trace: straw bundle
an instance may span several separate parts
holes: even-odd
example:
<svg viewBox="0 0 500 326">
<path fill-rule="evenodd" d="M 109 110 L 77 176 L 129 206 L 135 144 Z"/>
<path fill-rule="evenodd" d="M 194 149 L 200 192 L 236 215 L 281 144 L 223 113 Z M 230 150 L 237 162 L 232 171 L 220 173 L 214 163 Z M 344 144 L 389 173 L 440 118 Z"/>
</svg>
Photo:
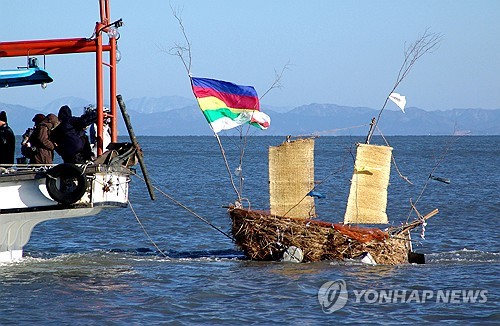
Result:
<svg viewBox="0 0 500 326">
<path fill-rule="evenodd" d="M 362 242 L 352 238 L 335 229 L 332 223 L 300 218 L 290 218 L 273 215 L 260 211 L 242 209 L 231 207 L 228 211 L 232 221 L 232 232 L 237 244 L 249 258 L 256 260 L 280 260 L 284 250 L 292 245 L 302 249 L 304 256 L 304 262 L 327 260 L 343 260 L 357 257 L 368 251 L 378 264 L 384 264 L 393 265 L 407 263 L 408 250 L 407 241 L 403 239 L 401 233 L 397 238 L 389 237 L 388 233 L 386 240 L 374 240 L 367 242 Z"/>
<path fill-rule="evenodd" d="M 269 149 L 269 176 L 270 198 L 270 205 L 271 213 L 277 215 L 291 217 L 315 217 L 314 199 L 310 196 L 306 196 L 314 187 L 314 139 L 308 138 L 291 141 L 287 141 L 278 146 L 271 146 Z"/>
<path fill-rule="evenodd" d="M 346 212 L 344 218 L 344 223 L 383 224 L 387 224 L 388 220 L 386 212 L 387 200 L 387 189 L 389 182 L 392 147 L 366 144 L 358 144 L 355 164 L 355 168 L 353 174 Z"/>
</svg>

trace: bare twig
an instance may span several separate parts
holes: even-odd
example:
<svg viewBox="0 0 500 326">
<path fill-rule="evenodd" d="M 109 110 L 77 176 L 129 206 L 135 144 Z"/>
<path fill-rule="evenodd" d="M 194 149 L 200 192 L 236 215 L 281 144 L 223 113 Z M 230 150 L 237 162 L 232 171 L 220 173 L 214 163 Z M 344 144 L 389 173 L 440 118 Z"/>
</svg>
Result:
<svg viewBox="0 0 500 326">
<path fill-rule="evenodd" d="M 178 56 L 181 60 L 189 76 L 190 75 L 191 69 L 192 60 L 191 45 L 185 29 L 180 15 L 181 11 L 180 10 L 176 10 L 171 6 L 170 6 L 174 17 L 178 22 L 185 41 L 184 45 L 176 43 L 175 46 L 169 49 L 168 53 L 172 55 Z"/>
<path fill-rule="evenodd" d="M 400 84 L 407 76 L 413 67 L 417 60 L 421 58 L 425 54 L 429 52 L 430 53 L 437 48 L 442 38 L 442 34 L 432 33 L 427 28 L 423 35 L 419 37 L 416 41 L 407 47 L 405 45 L 404 60 L 399 71 L 395 84 L 387 96 L 381 110 L 380 110 L 373 129 L 371 129 L 366 140 L 366 144 L 370 143 L 373 132 L 381 117 L 381 115 L 387 104 L 390 94 L 393 93 Z"/>
<path fill-rule="evenodd" d="M 280 89 L 282 88 L 281 80 L 285 71 L 286 70 L 290 69 L 290 62 L 288 62 L 288 63 L 284 65 L 280 72 L 278 72 L 275 68 L 275 79 L 271 86 L 268 89 L 264 94 L 260 96 L 260 100 L 273 89 L 277 88 Z"/>
</svg>

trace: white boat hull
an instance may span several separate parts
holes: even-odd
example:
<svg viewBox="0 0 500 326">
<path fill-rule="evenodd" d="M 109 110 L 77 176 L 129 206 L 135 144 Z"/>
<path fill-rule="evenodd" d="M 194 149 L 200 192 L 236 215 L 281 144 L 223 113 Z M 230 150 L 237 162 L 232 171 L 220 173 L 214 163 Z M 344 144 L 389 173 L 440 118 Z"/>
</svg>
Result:
<svg viewBox="0 0 500 326">
<path fill-rule="evenodd" d="M 0 262 L 10 262 L 22 258 L 23 248 L 28 242 L 34 227 L 39 223 L 50 220 L 64 218 L 69 218 L 94 215 L 100 212 L 103 208 L 126 207 L 128 202 L 129 169 L 116 170 L 106 166 L 97 166 L 86 170 L 85 176 L 86 180 L 86 189 L 81 198 L 73 204 L 60 204 L 50 196 L 46 183 L 47 174 L 34 171 L 20 172 L 0 176 Z"/>
<path fill-rule="evenodd" d="M 83 208 L 63 209 L 57 210 L 53 209 L 44 211 L 37 211 L 20 213 L 0 214 L 0 262 L 9 262 L 22 258 L 23 248 L 29 240 L 34 226 L 45 221 L 63 218 L 68 218 L 95 215 L 101 211 L 103 207 L 92 207 L 90 208 Z"/>
</svg>

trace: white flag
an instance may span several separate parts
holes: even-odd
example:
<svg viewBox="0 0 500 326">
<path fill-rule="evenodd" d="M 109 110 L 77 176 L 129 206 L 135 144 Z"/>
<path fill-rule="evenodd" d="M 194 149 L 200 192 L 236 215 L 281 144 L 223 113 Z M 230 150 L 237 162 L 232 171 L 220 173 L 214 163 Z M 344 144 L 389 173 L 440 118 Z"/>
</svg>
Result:
<svg viewBox="0 0 500 326">
<path fill-rule="evenodd" d="M 392 93 L 389 95 L 389 99 L 390 99 L 405 113 L 406 98 L 398 93 Z"/>
</svg>

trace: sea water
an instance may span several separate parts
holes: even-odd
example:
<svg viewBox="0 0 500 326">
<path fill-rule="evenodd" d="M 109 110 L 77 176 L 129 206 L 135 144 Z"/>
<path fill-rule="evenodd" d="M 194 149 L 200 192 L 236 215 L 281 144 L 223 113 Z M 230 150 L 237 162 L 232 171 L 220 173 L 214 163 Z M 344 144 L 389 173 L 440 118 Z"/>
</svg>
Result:
<svg viewBox="0 0 500 326">
<path fill-rule="evenodd" d="M 387 212 L 392 225 L 398 225 L 410 218 L 410 200 L 423 215 L 438 207 L 440 213 L 429 220 L 424 232 L 419 228 L 413 234 L 414 250 L 426 255 L 426 265 L 373 266 L 352 262 L 285 263 L 249 261 L 221 231 L 230 232 L 230 221 L 224 207 L 235 201 L 236 194 L 214 137 L 139 137 L 153 184 L 164 193 L 156 192 L 156 201 L 149 200 L 146 186 L 138 177 L 132 177 L 130 200 L 135 214 L 128 208 L 105 211 L 96 216 L 45 222 L 36 226 L 21 261 L 0 266 L 0 324 L 65 324 L 78 325 L 101 324 L 291 324 L 310 325 L 323 323 L 382 324 L 411 324 L 427 322 L 459 324 L 500 322 L 499 295 L 500 254 L 499 243 L 500 137 L 390 137 L 386 140 L 394 149 L 395 164 L 392 169 Z M 318 219 L 334 222 L 342 221 L 348 194 L 356 143 L 365 140 L 360 137 L 321 137 L 316 139 L 315 153 L 317 188 L 326 198 L 316 200 Z M 239 137 L 221 137 L 232 173 L 239 165 L 242 151 L 243 195 L 253 208 L 268 208 L 267 148 L 282 142 L 285 137 L 249 137 L 245 146 L 241 146 Z M 429 179 L 429 175 L 451 179 L 449 184 Z M 373 142 L 383 144 L 384 139 L 374 138 Z M 235 177 L 235 187 L 240 188 L 240 180 Z M 406 182 L 399 173 L 413 183 Z"/>
</svg>

